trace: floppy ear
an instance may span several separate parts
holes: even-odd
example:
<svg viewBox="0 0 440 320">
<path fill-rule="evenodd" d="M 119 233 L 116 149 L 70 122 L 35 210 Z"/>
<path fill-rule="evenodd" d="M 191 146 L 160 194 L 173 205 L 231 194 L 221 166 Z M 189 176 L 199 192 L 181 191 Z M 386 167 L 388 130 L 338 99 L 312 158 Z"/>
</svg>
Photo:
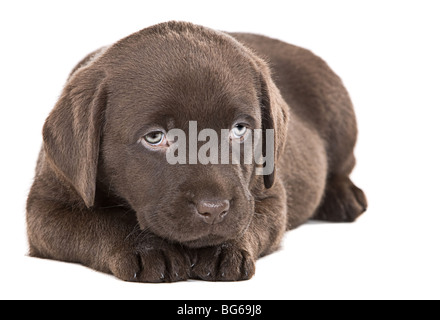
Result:
<svg viewBox="0 0 440 320">
<path fill-rule="evenodd" d="M 263 140 L 263 151 L 265 154 L 266 148 L 266 129 L 274 129 L 274 169 L 272 173 L 268 175 L 264 175 L 264 184 L 267 189 L 271 188 L 275 181 L 276 169 L 276 164 L 283 152 L 286 138 L 289 112 L 288 111 L 288 106 L 282 97 L 280 92 L 273 81 L 271 77 L 269 68 L 263 61 L 259 61 L 260 73 L 261 94 L 260 99 L 262 118 Z"/>
<path fill-rule="evenodd" d="M 95 197 L 100 138 L 106 102 L 106 92 L 104 84 L 105 75 L 101 72 L 95 71 L 90 68 L 85 68 L 75 73 L 68 81 L 58 102 L 46 121 L 43 130 L 44 149 L 49 162 L 56 172 L 68 182 L 74 188 L 84 201 L 87 207 L 93 207 Z"/>
</svg>

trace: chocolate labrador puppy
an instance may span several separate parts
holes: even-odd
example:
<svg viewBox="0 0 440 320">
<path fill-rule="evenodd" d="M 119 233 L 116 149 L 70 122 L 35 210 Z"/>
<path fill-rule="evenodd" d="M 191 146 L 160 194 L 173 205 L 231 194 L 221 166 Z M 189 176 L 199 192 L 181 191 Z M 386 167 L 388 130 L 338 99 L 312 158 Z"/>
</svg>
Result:
<svg viewBox="0 0 440 320">
<path fill-rule="evenodd" d="M 154 282 L 169 282 L 193 279 L 216 281 L 247 280 L 255 274 L 255 260 L 278 249 L 284 233 L 311 219 L 339 222 L 352 222 L 366 210 L 367 202 L 363 192 L 352 183 L 349 176 L 355 164 L 354 149 L 357 133 L 356 121 L 351 101 L 341 81 L 322 60 L 307 50 L 259 35 L 236 33 L 228 34 L 188 23 L 168 22 L 145 29 L 87 56 L 73 71 L 55 107 L 46 120 L 43 130 L 43 145 L 37 165 L 35 180 L 27 201 L 27 224 L 31 256 L 79 263 L 127 281 Z M 253 129 L 262 131 L 263 157 L 273 148 L 273 169 L 262 175 L 255 173 L 262 163 L 217 163 L 213 161 L 195 161 L 190 149 L 202 147 L 202 131 L 221 134 L 228 133 L 220 145 L 241 145 Z M 185 137 L 176 139 L 166 133 L 174 130 L 189 135 L 188 153 L 179 158 L 189 162 L 170 163 L 169 157 L 172 146 L 185 146 Z M 211 146 L 209 158 L 218 150 Z M 230 153 L 221 157 L 229 160 Z"/>
</svg>

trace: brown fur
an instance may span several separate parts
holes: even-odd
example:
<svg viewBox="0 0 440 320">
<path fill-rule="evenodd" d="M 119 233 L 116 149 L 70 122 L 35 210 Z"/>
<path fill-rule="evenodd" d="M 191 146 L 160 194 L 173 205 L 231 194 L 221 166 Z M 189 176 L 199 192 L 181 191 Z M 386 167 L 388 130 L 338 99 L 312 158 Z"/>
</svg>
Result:
<svg viewBox="0 0 440 320">
<path fill-rule="evenodd" d="M 285 231 L 296 227 L 312 218 L 342 222 L 355 220 L 367 207 L 365 196 L 348 178 L 355 162 L 353 152 L 357 131 L 354 113 L 349 97 L 340 80 L 323 61 L 308 51 L 273 39 L 251 34 L 227 34 L 187 23 L 169 22 L 145 29 L 88 56 L 75 67 L 58 102 L 46 121 L 43 131 L 44 143 L 37 166 L 35 181 L 29 195 L 27 206 L 28 237 L 32 256 L 80 263 L 100 271 L 111 273 L 124 280 L 147 282 L 179 281 L 191 278 L 215 281 L 249 279 L 255 273 L 255 260 L 278 249 Z M 230 127 L 237 116 L 245 114 L 255 120 L 254 129 L 275 129 L 275 172 L 263 177 L 254 175 L 254 165 L 169 165 L 162 154 L 147 150 L 138 142 L 150 124 L 159 125 L 167 130 L 177 127 L 187 132 L 189 120 L 197 120 L 198 129 L 211 128 L 217 131 Z M 209 224 L 194 213 L 205 200 L 227 204 L 227 215 L 221 223 Z"/>
</svg>

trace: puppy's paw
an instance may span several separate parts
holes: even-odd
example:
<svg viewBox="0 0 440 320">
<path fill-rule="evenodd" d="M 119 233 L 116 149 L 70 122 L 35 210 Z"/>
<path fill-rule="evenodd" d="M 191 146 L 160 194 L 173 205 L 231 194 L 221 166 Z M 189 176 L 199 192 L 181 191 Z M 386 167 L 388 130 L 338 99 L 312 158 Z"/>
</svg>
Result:
<svg viewBox="0 0 440 320">
<path fill-rule="evenodd" d="M 146 282 L 151 283 L 170 282 L 183 281 L 189 279 L 191 264 L 189 257 L 184 250 L 173 245 L 162 245 L 161 248 L 139 248 L 131 250 L 117 250 L 111 257 L 109 263 L 110 272 L 117 277 L 125 281 L 136 282 Z"/>
<path fill-rule="evenodd" d="M 351 180 L 347 177 L 336 177 L 328 181 L 328 183 L 325 196 L 322 203 L 315 216 L 314 219 L 335 222 L 353 222 L 366 211 L 368 204 L 364 192 L 353 184 Z"/>
<path fill-rule="evenodd" d="M 255 264 L 256 260 L 252 257 L 248 250 L 245 249 L 233 244 L 224 244 L 219 246 L 198 249 L 195 255 L 192 267 L 191 278 L 209 281 L 234 281 L 249 280 L 255 273 Z"/>
</svg>

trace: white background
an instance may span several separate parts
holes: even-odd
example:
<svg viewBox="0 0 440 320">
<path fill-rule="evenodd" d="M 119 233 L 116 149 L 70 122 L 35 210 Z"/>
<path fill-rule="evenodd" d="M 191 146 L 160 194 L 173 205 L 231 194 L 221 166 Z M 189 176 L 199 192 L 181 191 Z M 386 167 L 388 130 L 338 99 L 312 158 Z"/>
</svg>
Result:
<svg viewBox="0 0 440 320">
<path fill-rule="evenodd" d="M 377 299 L 440 298 L 440 186 L 440 97 L 440 9 L 435 1 L 217 1 L 153 1 L 154 5 L 146 1 L 1 1 L 0 8 L 0 116 L 1 143 L 0 212 L 0 298 L 46 298 L 209 299 Z M 310 49 L 325 59 L 342 78 L 352 96 L 358 117 L 360 136 L 356 150 L 358 164 L 352 178 L 367 194 L 370 206 L 368 212 L 354 224 L 340 225 L 321 223 L 308 224 L 286 235 L 282 251 L 258 261 L 256 276 L 250 281 L 238 283 L 208 283 L 197 281 L 159 285 L 126 283 L 78 265 L 28 258 L 25 231 L 25 200 L 32 181 L 35 163 L 41 142 L 41 129 L 45 118 L 55 103 L 72 67 L 89 52 L 151 25 L 168 20 L 185 20 L 222 30 L 256 32 L 284 40 Z"/>
</svg>

